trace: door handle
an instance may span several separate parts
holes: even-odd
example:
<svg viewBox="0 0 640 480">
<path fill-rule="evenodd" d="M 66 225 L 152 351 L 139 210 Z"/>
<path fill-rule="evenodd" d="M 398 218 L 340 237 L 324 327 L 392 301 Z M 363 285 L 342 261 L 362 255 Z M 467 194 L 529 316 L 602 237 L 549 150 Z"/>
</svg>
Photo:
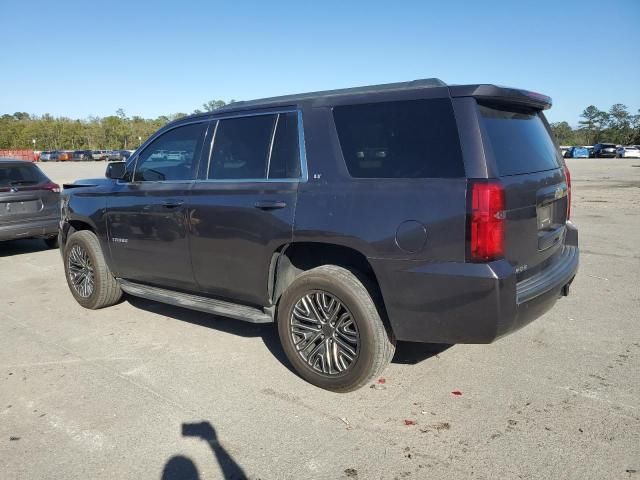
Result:
<svg viewBox="0 0 640 480">
<path fill-rule="evenodd" d="M 282 201 L 258 201 L 254 203 L 254 207 L 260 209 L 265 210 L 269 210 L 285 208 L 286 206 L 286 202 Z"/>
<path fill-rule="evenodd" d="M 176 199 L 170 199 L 172 200 L 167 200 L 163 202 L 163 206 L 166 208 L 170 208 L 170 209 L 179 207 L 183 205 L 185 201 Z"/>
</svg>

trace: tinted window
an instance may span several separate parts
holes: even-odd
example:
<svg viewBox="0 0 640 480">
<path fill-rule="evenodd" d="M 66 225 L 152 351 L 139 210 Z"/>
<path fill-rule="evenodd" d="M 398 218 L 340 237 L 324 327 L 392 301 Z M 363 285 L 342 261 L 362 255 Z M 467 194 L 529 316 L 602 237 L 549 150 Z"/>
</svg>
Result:
<svg viewBox="0 0 640 480">
<path fill-rule="evenodd" d="M 36 184 L 46 181 L 47 179 L 43 172 L 33 165 L 4 165 L 0 164 L 0 188 L 14 186 Z"/>
<path fill-rule="evenodd" d="M 503 176 L 530 173 L 558 168 L 559 164 L 558 153 L 553 141 L 542 120 L 539 113 L 507 111 L 486 106 L 479 105 L 480 112 L 497 165 L 499 175 Z"/>
<path fill-rule="evenodd" d="M 216 129 L 210 165 L 209 178 L 216 179 L 262 179 L 266 178 L 268 156 L 276 115 L 261 115 L 257 116 L 220 120 Z"/>
<path fill-rule="evenodd" d="M 161 135 L 145 148 L 139 156 L 137 162 L 135 174 L 135 181 L 164 181 L 187 180 L 194 178 L 194 174 L 197 162 L 201 149 L 203 137 L 206 127 L 206 123 L 197 123 L 175 128 Z"/>
<path fill-rule="evenodd" d="M 449 99 L 433 99 L 345 106 L 334 107 L 334 118 L 344 158 L 349 172 L 353 177 L 372 178 L 405 178 L 458 177 L 465 176 L 459 140 L 451 103 Z"/>
<path fill-rule="evenodd" d="M 299 150 L 297 120 L 297 113 L 291 112 L 279 114 L 270 157 L 268 177 L 273 179 L 284 178 L 298 178 L 301 174 L 299 155 Z"/>
</svg>

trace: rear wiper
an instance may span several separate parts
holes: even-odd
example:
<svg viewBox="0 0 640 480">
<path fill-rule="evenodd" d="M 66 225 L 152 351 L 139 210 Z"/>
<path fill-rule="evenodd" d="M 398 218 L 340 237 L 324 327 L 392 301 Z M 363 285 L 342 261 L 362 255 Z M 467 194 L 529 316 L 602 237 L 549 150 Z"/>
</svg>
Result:
<svg viewBox="0 0 640 480">
<path fill-rule="evenodd" d="M 9 185 L 13 186 L 18 185 L 24 185 L 35 184 L 39 183 L 38 181 L 30 180 L 23 180 L 21 181 L 14 181 L 9 183 Z"/>
</svg>

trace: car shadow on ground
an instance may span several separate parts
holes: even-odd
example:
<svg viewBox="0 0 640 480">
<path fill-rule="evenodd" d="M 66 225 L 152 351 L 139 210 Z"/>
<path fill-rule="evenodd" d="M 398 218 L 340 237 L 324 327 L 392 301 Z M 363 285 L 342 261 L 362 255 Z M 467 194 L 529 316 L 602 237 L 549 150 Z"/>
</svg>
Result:
<svg viewBox="0 0 640 480">
<path fill-rule="evenodd" d="M 50 250 L 49 248 L 42 239 L 23 239 L 19 240 L 13 240 L 0 242 L 0 258 L 33 253 Z"/>
<path fill-rule="evenodd" d="M 247 478 L 245 472 L 220 443 L 215 430 L 211 423 L 207 421 L 196 423 L 182 423 L 182 437 L 190 437 L 203 440 L 210 447 L 213 455 L 219 464 L 224 480 L 242 480 Z M 201 478 L 197 467 L 191 459 L 183 455 L 175 455 L 167 461 L 163 469 L 161 480 L 200 480 Z"/>
<path fill-rule="evenodd" d="M 174 319 L 244 337 L 260 337 L 273 356 L 292 372 L 297 375 L 287 358 L 281 346 L 276 326 L 272 323 L 264 324 L 255 324 L 213 315 L 128 295 L 125 299 L 136 308 L 160 315 L 170 317 Z M 429 344 L 409 342 L 397 342 L 396 351 L 392 361 L 395 364 L 414 365 L 438 355 L 453 346 L 448 344 Z"/>
</svg>

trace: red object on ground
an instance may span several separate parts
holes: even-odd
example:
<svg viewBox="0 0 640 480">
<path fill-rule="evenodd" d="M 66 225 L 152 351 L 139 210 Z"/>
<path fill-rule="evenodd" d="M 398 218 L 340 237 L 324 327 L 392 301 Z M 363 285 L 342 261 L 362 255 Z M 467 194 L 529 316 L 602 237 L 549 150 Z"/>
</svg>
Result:
<svg viewBox="0 0 640 480">
<path fill-rule="evenodd" d="M 404 422 L 406 426 L 414 425 L 417 423 L 413 420 L 405 419 Z"/>
<path fill-rule="evenodd" d="M 462 392 L 458 390 L 451 391 L 452 395 L 457 396 L 462 396 Z"/>
<path fill-rule="evenodd" d="M 18 150 L 4 149 L 0 149 L 0 157 L 7 158 L 16 159 L 34 162 L 36 161 L 36 157 L 33 150 Z"/>
<path fill-rule="evenodd" d="M 384 378 L 379 378 L 377 383 L 381 384 L 385 384 L 386 383 L 386 379 Z"/>
</svg>

